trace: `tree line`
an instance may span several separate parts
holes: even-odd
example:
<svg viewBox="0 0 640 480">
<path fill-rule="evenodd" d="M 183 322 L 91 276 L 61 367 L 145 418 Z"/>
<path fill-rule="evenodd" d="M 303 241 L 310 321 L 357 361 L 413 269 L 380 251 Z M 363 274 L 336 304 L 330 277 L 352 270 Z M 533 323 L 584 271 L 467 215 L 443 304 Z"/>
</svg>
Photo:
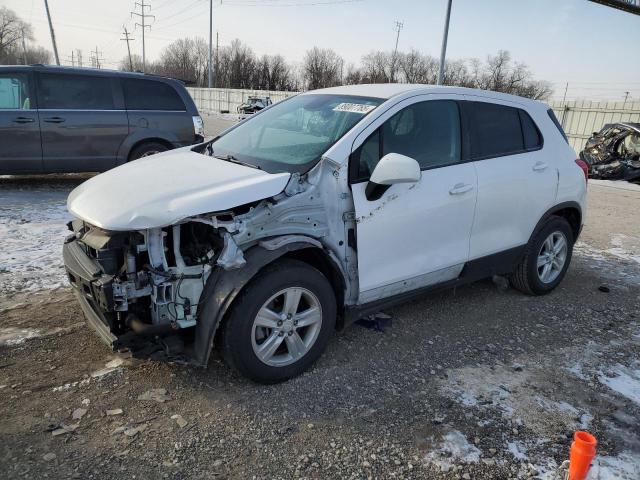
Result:
<svg viewBox="0 0 640 480">
<path fill-rule="evenodd" d="M 314 47 L 306 51 L 302 62 L 296 64 L 286 61 L 282 55 L 256 55 L 249 46 L 237 39 L 214 52 L 214 87 L 272 90 L 299 91 L 348 84 L 397 82 L 435 84 L 438 76 L 438 59 L 413 49 L 407 52 L 372 51 L 364 55 L 358 65 L 348 63 L 334 50 Z M 513 60 L 508 51 L 501 50 L 483 60 L 475 59 L 449 60 L 445 65 L 444 84 L 499 91 L 542 100 L 550 97 L 552 89 L 548 82 L 535 80 L 529 68 L 524 64 Z M 192 85 L 203 86 L 208 85 L 208 43 L 203 37 L 177 39 L 162 50 L 157 61 L 146 64 L 146 72 L 179 78 Z M 51 52 L 33 44 L 33 32 L 31 25 L 20 19 L 12 10 L 0 6 L 0 64 L 51 63 Z M 121 60 L 119 66 L 121 70 L 143 71 L 141 56 L 133 55 Z"/>
<path fill-rule="evenodd" d="M 33 31 L 31 25 L 21 19 L 11 10 L 6 7 L 0 7 L 0 64 L 8 65 L 40 63 L 45 64 L 50 62 L 51 58 L 51 53 L 42 47 L 38 46 L 32 46 L 33 36 Z"/>
<path fill-rule="evenodd" d="M 280 55 L 267 55 L 257 56 L 249 46 L 237 39 L 214 53 L 214 87 L 233 88 L 299 91 L 349 84 L 397 82 L 431 84 L 437 84 L 439 62 L 436 58 L 413 49 L 407 52 L 372 51 L 362 57 L 359 65 L 346 64 L 343 58 L 333 50 L 314 47 L 306 52 L 300 65 L 289 63 Z M 542 100 L 549 98 L 553 92 L 550 82 L 535 80 L 532 73 L 525 64 L 513 60 L 508 51 L 500 50 L 494 55 L 489 55 L 483 60 L 478 59 L 448 60 L 445 67 L 444 84 L 491 90 Z M 202 37 L 178 39 L 164 49 L 156 62 L 147 65 L 146 71 L 181 79 L 196 86 L 208 86 L 208 44 Z M 120 62 L 121 69 L 138 71 L 142 69 L 141 58 L 134 54 L 131 65 L 127 56 Z"/>
</svg>

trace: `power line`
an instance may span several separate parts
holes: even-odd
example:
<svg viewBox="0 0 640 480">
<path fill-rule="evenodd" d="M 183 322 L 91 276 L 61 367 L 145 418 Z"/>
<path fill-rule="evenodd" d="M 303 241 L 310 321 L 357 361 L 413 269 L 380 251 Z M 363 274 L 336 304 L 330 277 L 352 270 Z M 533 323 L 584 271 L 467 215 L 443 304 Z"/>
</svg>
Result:
<svg viewBox="0 0 640 480">
<path fill-rule="evenodd" d="M 146 18 L 153 18 L 155 21 L 155 15 L 145 14 L 145 8 L 151 8 L 150 4 L 145 4 L 145 0 L 141 0 L 141 2 L 134 2 L 134 8 L 140 6 L 140 13 L 136 12 L 138 11 L 131 12 L 131 16 L 136 16 L 142 20 L 140 24 L 136 22 L 134 26 L 141 26 L 142 30 L 142 71 L 145 72 L 146 70 L 146 61 L 145 38 L 145 28 L 151 28 L 151 25 L 146 24 Z"/>
</svg>

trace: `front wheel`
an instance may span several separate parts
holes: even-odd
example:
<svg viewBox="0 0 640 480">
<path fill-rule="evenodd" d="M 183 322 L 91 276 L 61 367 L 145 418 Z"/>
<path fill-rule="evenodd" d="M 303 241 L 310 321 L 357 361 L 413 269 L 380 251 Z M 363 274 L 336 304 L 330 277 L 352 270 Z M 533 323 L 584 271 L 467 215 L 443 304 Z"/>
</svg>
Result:
<svg viewBox="0 0 640 480">
<path fill-rule="evenodd" d="M 571 260 L 574 240 L 571 227 L 564 218 L 553 216 L 535 233 L 527 246 L 524 257 L 510 277 L 511 284 L 520 291 L 533 295 L 541 295 L 551 292 L 561 282 L 565 275 Z"/>
<path fill-rule="evenodd" d="M 336 298 L 330 283 L 322 273 L 307 264 L 299 261 L 286 259 L 269 266 L 248 284 L 234 304 L 231 311 L 222 328 L 220 344 L 225 361 L 245 376 L 260 383 L 273 383 L 286 380 L 303 372 L 322 354 L 335 327 L 336 315 Z"/>
<path fill-rule="evenodd" d="M 135 160 L 159 153 L 163 152 L 168 150 L 167 146 L 161 143 L 157 142 L 147 142 L 138 146 L 132 150 L 129 156 L 129 160 Z"/>
</svg>

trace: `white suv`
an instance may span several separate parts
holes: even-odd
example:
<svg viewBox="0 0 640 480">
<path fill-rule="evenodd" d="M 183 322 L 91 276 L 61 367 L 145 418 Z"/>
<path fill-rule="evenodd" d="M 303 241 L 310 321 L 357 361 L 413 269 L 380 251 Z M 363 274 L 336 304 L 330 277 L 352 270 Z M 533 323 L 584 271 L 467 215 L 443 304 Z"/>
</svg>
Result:
<svg viewBox="0 0 640 480">
<path fill-rule="evenodd" d="M 585 216 L 586 165 L 577 159 L 551 110 L 542 103 L 499 93 L 459 88 L 388 84 L 347 86 L 309 92 L 278 102 L 206 143 L 141 159 L 88 180 L 71 193 L 67 207 L 76 217 L 63 251 L 68 275 L 90 325 L 113 347 L 154 358 L 178 359 L 206 367 L 211 351 L 217 348 L 230 365 L 257 382 L 278 382 L 303 372 L 322 354 L 333 332 L 359 317 L 443 286 L 453 286 L 498 274 L 508 276 L 515 288 L 536 296 L 552 291 L 564 277 Z"/>
</svg>

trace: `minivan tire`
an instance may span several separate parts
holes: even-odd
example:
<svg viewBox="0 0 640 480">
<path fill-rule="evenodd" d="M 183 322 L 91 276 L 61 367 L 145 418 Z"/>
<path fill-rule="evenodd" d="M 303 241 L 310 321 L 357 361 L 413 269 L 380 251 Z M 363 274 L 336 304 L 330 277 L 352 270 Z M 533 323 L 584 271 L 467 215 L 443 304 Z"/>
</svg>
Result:
<svg viewBox="0 0 640 480">
<path fill-rule="evenodd" d="M 167 146 L 161 143 L 157 142 L 147 142 L 139 145 L 134 148 L 131 152 L 129 156 L 129 160 L 135 160 L 151 155 L 169 150 Z"/>
<path fill-rule="evenodd" d="M 335 328 L 336 316 L 336 299 L 332 286 L 324 275 L 317 269 L 301 261 L 290 259 L 282 259 L 268 266 L 249 282 L 236 299 L 222 325 L 219 340 L 219 348 L 226 363 L 243 375 L 257 382 L 267 384 L 279 382 L 295 377 L 309 368 L 324 351 Z M 320 324 L 315 323 L 311 326 L 293 327 L 293 322 L 298 323 L 295 313 L 290 319 L 278 320 L 282 326 L 271 328 L 257 326 L 259 312 L 265 312 L 264 308 L 268 308 L 267 312 L 286 312 L 286 292 L 301 292 L 295 312 L 308 313 L 316 303 L 319 308 Z M 281 364 L 268 364 L 258 356 L 258 350 L 271 339 L 279 344 L 270 362 Z M 299 351 L 306 351 L 298 358 L 290 352 L 289 342 L 295 343 L 295 339 L 303 339 L 302 346 L 306 342 L 308 346 Z M 262 337 L 259 345 L 257 338 L 260 334 Z"/>
<path fill-rule="evenodd" d="M 534 234 L 528 244 L 521 260 L 509 278 L 512 286 L 524 293 L 532 295 L 544 295 L 554 290 L 563 279 L 571 261 L 574 241 L 573 232 L 566 219 L 556 216 L 551 216 Z M 538 259 L 543 256 L 546 249 L 544 244 L 549 239 L 566 240 L 566 249 L 562 266 L 547 282 L 543 281 L 538 267 Z"/>
</svg>

